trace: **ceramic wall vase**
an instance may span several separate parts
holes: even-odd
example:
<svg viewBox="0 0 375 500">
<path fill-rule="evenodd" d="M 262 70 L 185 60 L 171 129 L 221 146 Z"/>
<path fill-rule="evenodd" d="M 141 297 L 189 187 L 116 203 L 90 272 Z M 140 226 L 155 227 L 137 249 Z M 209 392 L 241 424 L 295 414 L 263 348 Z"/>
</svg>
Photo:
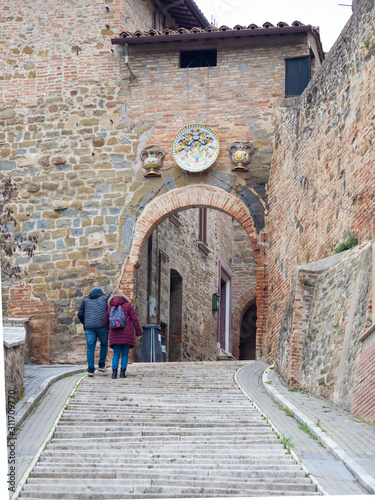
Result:
<svg viewBox="0 0 375 500">
<path fill-rule="evenodd" d="M 155 146 L 149 146 L 141 152 L 140 156 L 144 164 L 144 169 L 146 170 L 145 177 L 155 177 L 161 175 L 158 171 L 162 166 L 165 155 L 163 151 Z"/>
<path fill-rule="evenodd" d="M 252 155 L 254 151 L 254 148 L 249 141 L 236 141 L 229 147 L 229 151 L 231 155 L 231 161 L 235 166 L 231 171 L 240 171 L 247 172 L 248 168 L 245 166 L 250 163 Z"/>
</svg>

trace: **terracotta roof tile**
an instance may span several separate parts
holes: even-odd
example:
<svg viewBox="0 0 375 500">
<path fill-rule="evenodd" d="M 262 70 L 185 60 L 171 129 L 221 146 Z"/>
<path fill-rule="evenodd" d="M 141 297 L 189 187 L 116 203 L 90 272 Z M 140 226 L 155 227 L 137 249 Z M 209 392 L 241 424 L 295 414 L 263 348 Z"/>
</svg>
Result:
<svg viewBox="0 0 375 500">
<path fill-rule="evenodd" d="M 277 23 L 276 28 L 271 22 L 265 22 L 262 26 L 258 26 L 255 24 L 250 24 L 249 26 L 237 25 L 232 28 L 225 25 L 218 28 L 212 25 L 210 25 L 204 29 L 198 27 L 194 27 L 190 29 L 182 28 L 175 30 L 167 28 L 162 31 L 154 30 L 154 29 L 147 31 L 137 31 L 133 33 L 126 31 L 121 32 L 119 36 L 124 38 L 143 37 L 170 35 L 184 35 L 196 33 L 207 33 L 219 31 L 223 32 L 230 31 L 265 29 L 277 29 L 290 27 L 290 25 L 285 22 L 281 22 Z M 295 27 L 306 26 L 299 21 L 294 21 L 291 26 Z"/>
</svg>

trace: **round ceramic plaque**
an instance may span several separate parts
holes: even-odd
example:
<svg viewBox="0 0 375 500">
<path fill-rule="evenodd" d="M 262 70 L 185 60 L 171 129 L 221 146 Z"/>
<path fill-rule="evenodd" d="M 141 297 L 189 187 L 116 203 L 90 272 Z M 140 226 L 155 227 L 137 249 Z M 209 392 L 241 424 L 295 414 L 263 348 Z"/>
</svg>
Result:
<svg viewBox="0 0 375 500">
<path fill-rule="evenodd" d="M 204 125 L 197 124 L 193 124 L 184 127 L 179 131 L 175 137 L 172 148 L 172 154 L 177 164 L 184 170 L 191 172 L 201 172 L 207 169 L 214 163 L 218 156 L 220 150 L 218 137 L 212 129 Z"/>
</svg>

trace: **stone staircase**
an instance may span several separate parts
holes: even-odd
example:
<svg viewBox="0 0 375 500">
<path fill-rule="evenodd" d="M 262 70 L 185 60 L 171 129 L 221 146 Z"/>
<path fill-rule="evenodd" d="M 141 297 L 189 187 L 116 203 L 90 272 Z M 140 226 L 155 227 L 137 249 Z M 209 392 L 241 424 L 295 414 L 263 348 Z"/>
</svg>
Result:
<svg viewBox="0 0 375 500">
<path fill-rule="evenodd" d="M 47 499 L 105 499 L 242 496 L 317 495 L 316 487 L 297 463 L 286 451 L 268 423 L 237 387 L 232 377 L 243 362 L 225 362 L 134 364 L 129 367 L 127 379 L 112 380 L 109 374 L 95 374 L 95 378 L 84 378 L 58 424 L 51 443 L 47 445 L 21 492 L 20 498 Z"/>
</svg>

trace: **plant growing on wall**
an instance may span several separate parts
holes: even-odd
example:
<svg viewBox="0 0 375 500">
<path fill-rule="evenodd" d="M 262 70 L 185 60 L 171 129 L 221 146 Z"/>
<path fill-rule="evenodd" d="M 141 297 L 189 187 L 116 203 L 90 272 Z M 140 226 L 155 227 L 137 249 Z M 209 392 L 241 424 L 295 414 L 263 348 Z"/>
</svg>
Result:
<svg viewBox="0 0 375 500">
<path fill-rule="evenodd" d="M 337 246 L 338 245 L 333 245 L 334 253 L 336 253 L 336 254 L 347 250 L 357 245 L 358 243 L 358 239 L 353 235 L 349 235 L 349 236 L 346 241 Z"/>
<path fill-rule="evenodd" d="M 21 275 L 21 268 L 14 263 L 13 255 L 17 252 L 25 253 L 30 259 L 35 251 L 38 239 L 38 234 L 32 234 L 27 236 L 21 233 L 16 233 L 17 221 L 13 210 L 10 205 L 12 200 L 16 199 L 18 195 L 16 187 L 10 176 L 5 176 L 0 184 L 0 260 L 2 284 L 4 279 L 13 278 L 20 279 Z M 7 313 L 7 306 L 3 303 L 2 308 L 4 317 Z"/>
<path fill-rule="evenodd" d="M 308 286 L 310 287 L 314 285 L 307 279 L 303 278 L 301 278 L 300 281 L 301 285 Z"/>
</svg>

